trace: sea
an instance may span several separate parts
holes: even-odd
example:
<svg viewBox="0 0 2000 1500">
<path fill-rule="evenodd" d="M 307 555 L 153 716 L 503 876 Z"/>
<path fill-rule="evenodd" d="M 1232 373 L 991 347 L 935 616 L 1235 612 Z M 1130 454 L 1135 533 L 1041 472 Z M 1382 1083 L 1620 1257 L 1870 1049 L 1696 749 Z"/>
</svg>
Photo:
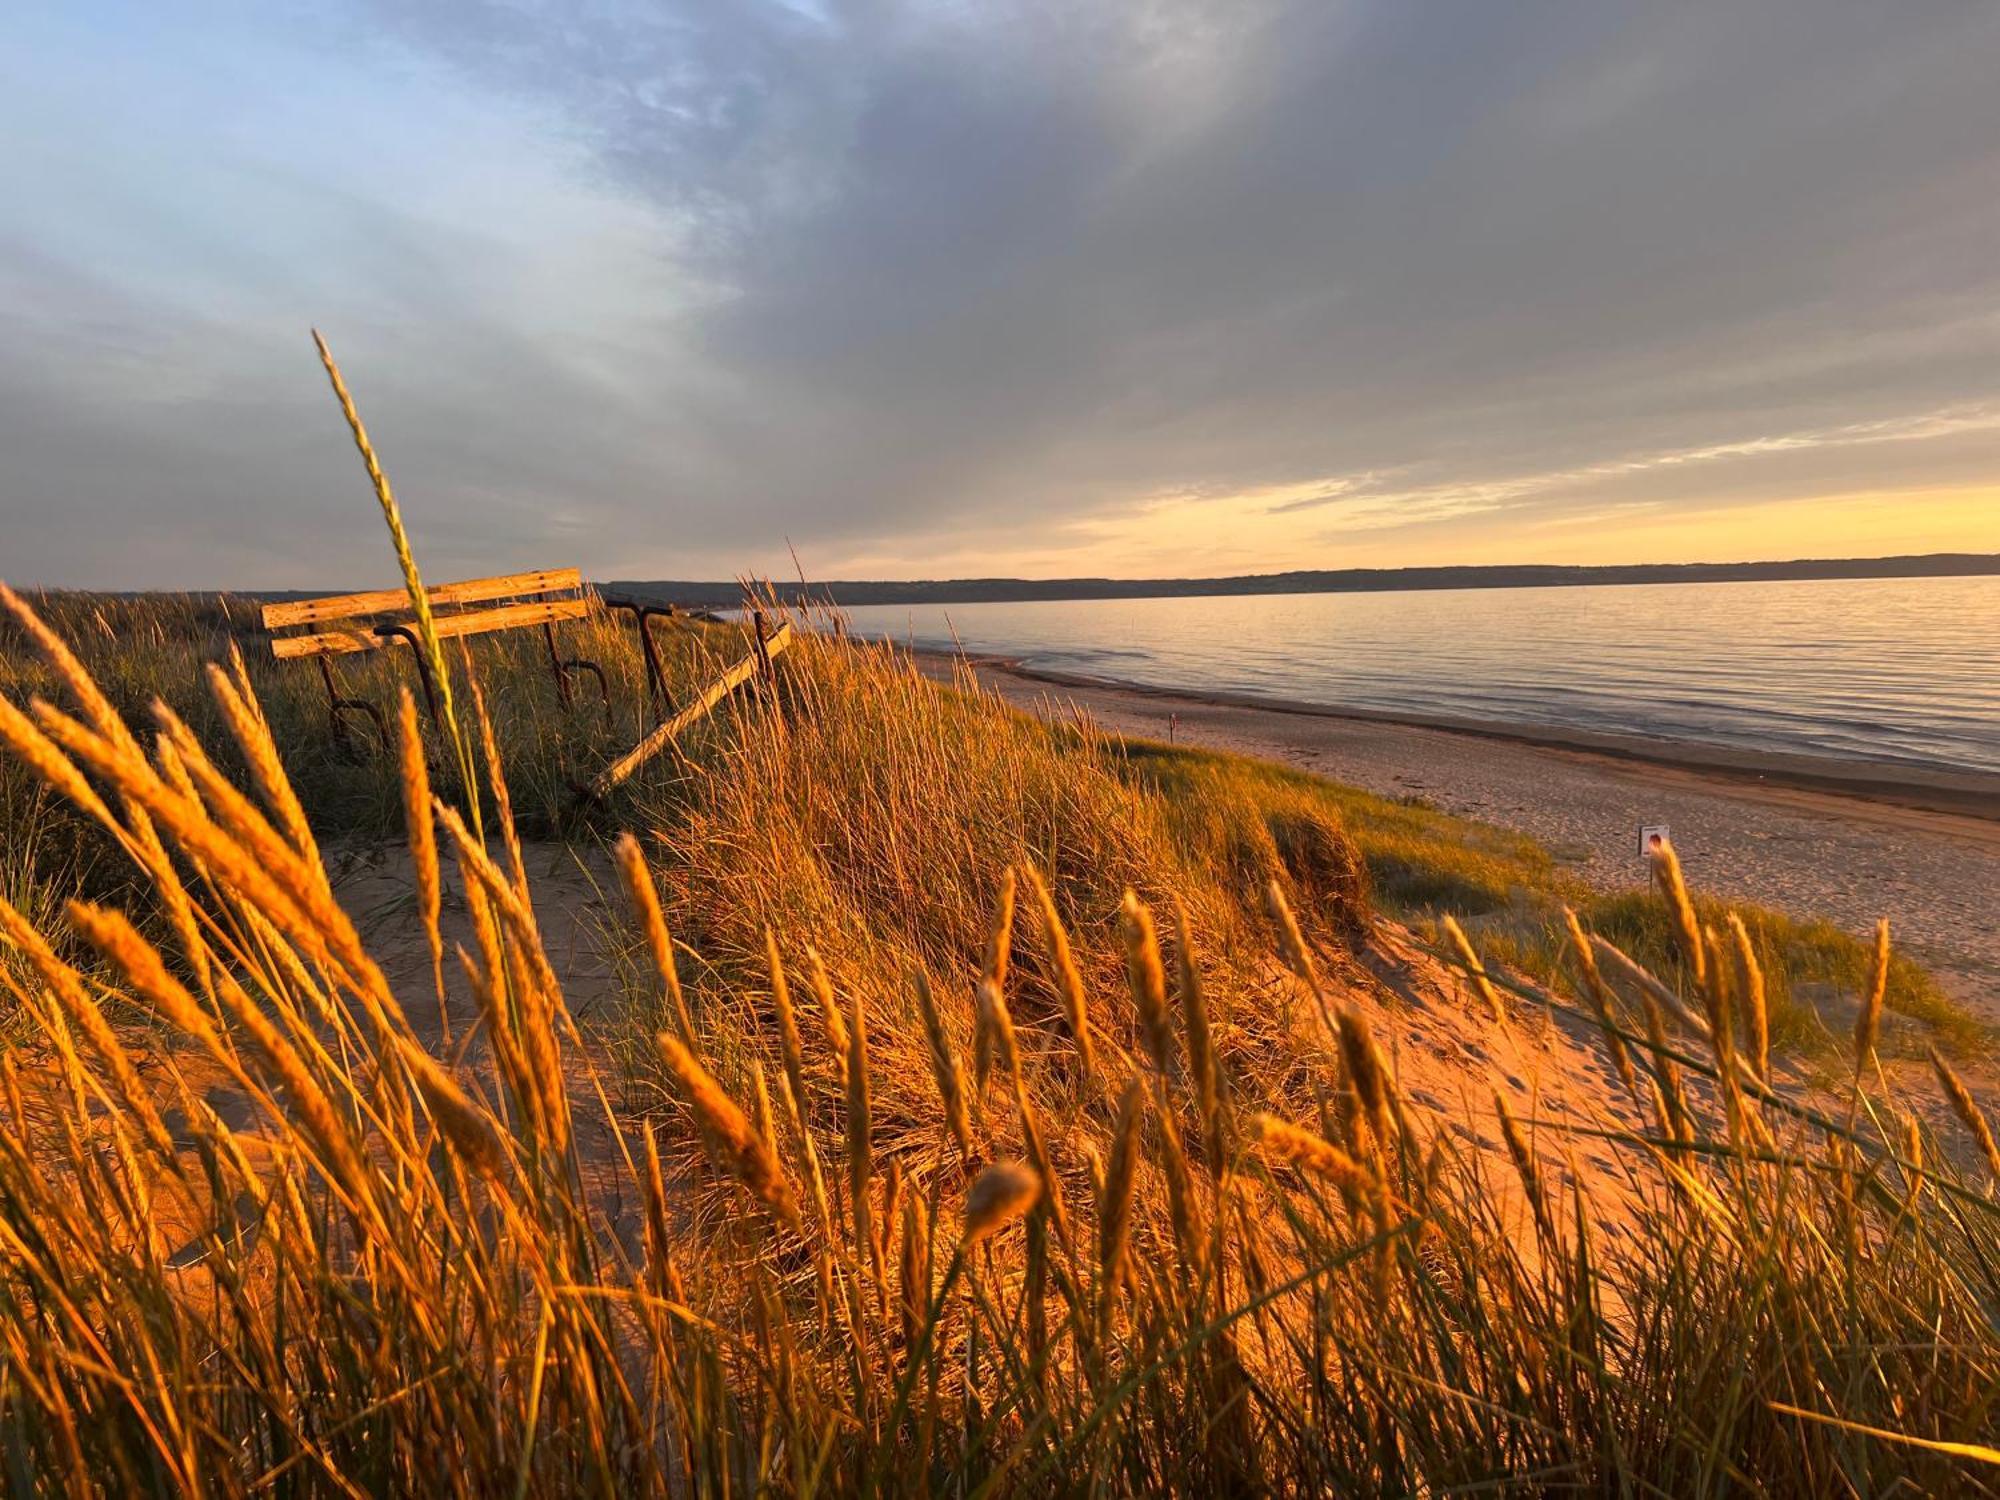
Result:
<svg viewBox="0 0 2000 1500">
<path fill-rule="evenodd" d="M 1011 659 L 1027 669 L 1074 678 L 1340 710 L 1554 732 L 1570 730 L 1934 770 L 2000 773 L 2000 576 L 1985 577 L 1586 586 L 851 607 L 846 612 L 852 631 L 920 646 Z"/>
</svg>

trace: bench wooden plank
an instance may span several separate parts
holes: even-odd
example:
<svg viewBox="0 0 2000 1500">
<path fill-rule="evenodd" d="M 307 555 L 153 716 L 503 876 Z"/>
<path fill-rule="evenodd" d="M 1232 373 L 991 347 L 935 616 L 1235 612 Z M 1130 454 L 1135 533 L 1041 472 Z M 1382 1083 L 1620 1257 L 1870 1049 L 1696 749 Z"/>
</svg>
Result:
<svg viewBox="0 0 2000 1500">
<path fill-rule="evenodd" d="M 410 603 L 408 591 L 398 588 L 322 598 L 267 604 L 262 609 L 262 622 L 267 631 L 407 609 Z M 540 570 L 431 586 L 426 591 L 434 609 L 440 606 L 474 603 L 520 595 L 529 595 L 581 588 L 580 569 L 574 568 Z"/>
<path fill-rule="evenodd" d="M 590 599 L 570 599 L 515 604 L 487 610 L 435 616 L 436 631 L 442 639 L 579 618 L 590 612 Z M 281 659 L 309 656 L 347 654 L 407 645 L 401 637 L 376 635 L 372 630 L 353 629 L 277 638 L 272 641 L 273 655 Z"/>
<path fill-rule="evenodd" d="M 754 648 L 736 663 L 710 682 L 701 695 L 652 731 L 632 749 L 604 769 L 590 784 L 587 795 L 600 799 L 624 781 L 756 673 L 761 665 L 760 653 Z M 763 643 L 762 659 L 774 658 L 791 643 L 792 624 L 785 620 Z"/>
</svg>

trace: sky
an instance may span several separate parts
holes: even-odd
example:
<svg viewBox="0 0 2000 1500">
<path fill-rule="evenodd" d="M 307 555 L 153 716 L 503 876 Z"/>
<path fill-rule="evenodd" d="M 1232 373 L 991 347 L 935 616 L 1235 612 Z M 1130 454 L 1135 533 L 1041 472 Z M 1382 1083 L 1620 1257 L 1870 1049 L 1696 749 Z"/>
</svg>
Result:
<svg viewBox="0 0 2000 1500">
<path fill-rule="evenodd" d="M 395 580 L 380 517 L 309 340 L 323 330 L 360 404 L 432 580 L 570 564 L 597 578 L 781 576 L 856 577 L 1213 575 L 1312 567 L 1720 560 L 2000 549 L 2000 14 L 1990 0 L 1576 0 L 569 0 L 11 1 L 0 35 L 0 575 L 19 585 L 342 589 Z"/>
</svg>

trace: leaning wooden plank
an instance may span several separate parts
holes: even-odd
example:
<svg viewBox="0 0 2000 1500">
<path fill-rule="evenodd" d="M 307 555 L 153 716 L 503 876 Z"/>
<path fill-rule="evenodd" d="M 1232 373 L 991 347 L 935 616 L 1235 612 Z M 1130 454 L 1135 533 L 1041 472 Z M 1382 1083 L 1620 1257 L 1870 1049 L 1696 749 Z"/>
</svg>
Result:
<svg viewBox="0 0 2000 1500">
<path fill-rule="evenodd" d="M 641 742 L 602 771 L 589 785 L 588 796 L 600 799 L 618 786 L 674 739 L 713 710 L 715 706 L 755 674 L 761 665 L 755 649 L 709 683 L 702 694 L 648 734 Z M 791 642 L 791 622 L 784 622 L 763 642 L 767 657 L 775 657 Z"/>
<path fill-rule="evenodd" d="M 439 637 L 463 636 L 582 617 L 589 612 L 592 602 L 586 598 L 513 604 L 490 610 L 436 616 L 435 624 Z M 273 639 L 273 655 L 278 658 L 363 652 L 407 644 L 399 637 L 377 636 L 372 630 L 352 629 Z"/>
<path fill-rule="evenodd" d="M 399 588 L 264 605 L 261 623 L 272 630 L 398 610 L 409 607 L 408 591 Z M 580 569 L 571 568 L 542 570 L 436 585 L 426 590 L 433 607 L 581 588 Z"/>
</svg>

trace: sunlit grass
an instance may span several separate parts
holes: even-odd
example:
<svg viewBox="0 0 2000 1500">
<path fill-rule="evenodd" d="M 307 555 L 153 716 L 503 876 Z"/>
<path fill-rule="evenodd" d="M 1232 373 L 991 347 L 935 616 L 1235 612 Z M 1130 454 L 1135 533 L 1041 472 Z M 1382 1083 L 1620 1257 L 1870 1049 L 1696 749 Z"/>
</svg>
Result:
<svg viewBox="0 0 2000 1500">
<path fill-rule="evenodd" d="M 25 1029 L 0 1071 L 0 1456 L 49 1490 L 545 1493 L 1427 1492 L 1507 1487 L 1643 1493 L 1960 1491 L 1990 1480 L 2000 1372 L 2000 1211 L 1860 1068 L 1855 1099 L 1777 1094 L 1698 1029 L 1728 998 L 1692 978 L 1656 896 L 1584 907 L 1587 923 L 1650 960 L 1688 1021 L 1647 1045 L 1643 994 L 1618 980 L 1611 1021 L 1637 1059 L 1639 1094 L 1566 1121 L 1475 1105 L 1459 1120 L 1416 1107 L 1374 1037 L 1348 967 L 1385 911 L 1488 918 L 1568 892 L 1531 844 L 1487 832 L 1459 842 L 1443 816 L 1237 762 L 1121 745 L 928 683 L 886 653 L 819 639 L 789 655 L 777 688 L 734 704 L 605 819 L 633 827 L 632 1006 L 674 1037 L 631 1052 L 632 1078 L 594 1077 L 606 1055 L 575 1027 L 510 851 L 462 836 L 453 785 L 433 811 L 475 934 L 451 982 L 478 1035 L 463 1055 L 434 1050 L 414 1022 L 427 997 L 392 992 L 322 877 L 319 841 L 239 773 L 271 755 L 314 769 L 306 706 L 273 693 L 274 746 L 216 716 L 140 750 L 60 672 L 34 669 L 56 708 L 0 716 L 17 752 L 45 733 L 104 796 L 104 869 L 148 893 L 135 929 L 108 902 L 67 908 L 7 906 L 10 990 Z M 580 747 L 549 742 L 526 666 L 502 651 L 480 661 L 498 733 L 529 765 L 517 806 L 555 803 Z M 394 758 L 300 787 L 317 827 L 401 827 Z M 1848 950 L 1810 927 L 1759 933 L 1774 994 L 1787 964 L 1845 981 Z M 231 1127 L 171 1068 L 136 1065 L 126 1007 L 188 1075 L 230 1079 L 254 1118 Z M 161 663 L 159 685 L 193 717 L 194 684 Z M 506 752 L 478 765 L 493 810 Z"/>
<path fill-rule="evenodd" d="M 1365 865 L 1371 897 L 1382 909 L 1429 931 L 1447 914 L 1470 926 L 1484 954 L 1540 981 L 1567 987 L 1572 981 L 1560 908 L 1572 906 L 1589 926 L 1659 972 L 1677 976 L 1680 966 L 1664 910 L 1641 888 L 1608 893 L 1563 866 L 1546 847 L 1528 835 L 1445 812 L 1422 801 L 1388 798 L 1248 757 L 1145 741 L 1115 742 L 1109 751 L 1145 784 L 1177 797 L 1195 786 L 1231 786 L 1244 796 L 1308 807 L 1345 830 Z M 1823 1051 L 1845 1045 L 1846 1013 L 1823 1014 L 1801 993 L 1815 988 L 1852 1001 L 1869 979 L 1871 944 L 1827 921 L 1750 903 L 1735 903 L 1771 973 L 1774 1035 L 1784 1044 Z M 1900 953 L 1891 961 L 1887 1010 L 1921 1024 L 1914 1053 L 1934 1041 L 1961 1050 L 1987 1041 L 1992 1031 L 1946 995 L 1926 967 Z M 1724 904 L 1704 897 L 1698 904 L 1705 922 L 1720 923 Z"/>
</svg>

